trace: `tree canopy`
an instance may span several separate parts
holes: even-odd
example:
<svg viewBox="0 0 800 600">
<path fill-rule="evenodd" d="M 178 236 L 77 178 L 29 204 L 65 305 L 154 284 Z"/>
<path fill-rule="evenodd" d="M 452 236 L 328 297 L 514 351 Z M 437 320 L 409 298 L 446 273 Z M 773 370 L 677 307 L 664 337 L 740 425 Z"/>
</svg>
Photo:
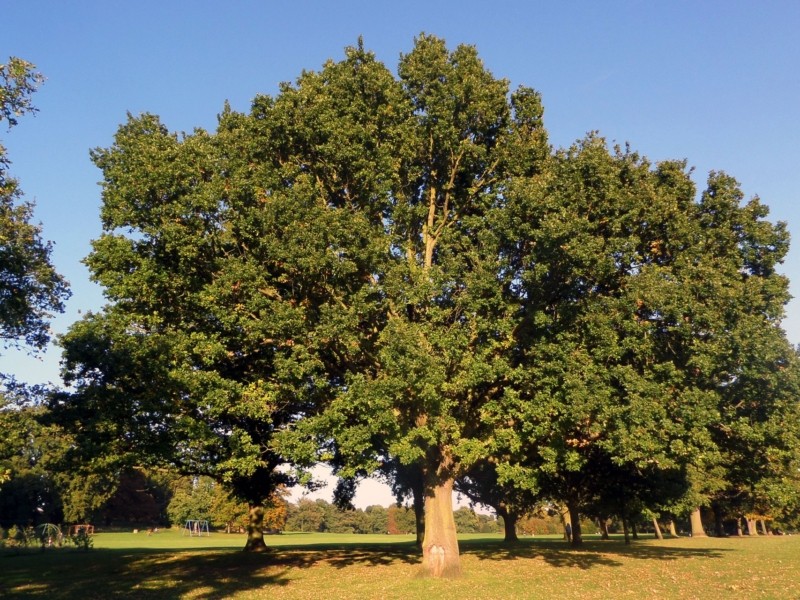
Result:
<svg viewBox="0 0 800 600">
<path fill-rule="evenodd" d="M 0 342 L 4 346 L 25 346 L 34 351 L 43 349 L 49 340 L 48 322 L 53 312 L 63 312 L 63 302 L 69 297 L 68 284 L 55 270 L 50 259 L 52 244 L 41 238 L 41 227 L 33 222 L 33 203 L 23 201 L 19 182 L 8 174 L 10 163 L 5 147 L 0 144 Z M 43 79 L 32 64 L 12 56 L 5 64 L 0 64 L 0 126 L 6 125 L 8 129 L 18 124 L 18 117 L 35 112 L 31 97 Z"/>
<path fill-rule="evenodd" d="M 128 116 L 109 147 L 91 153 L 103 176 L 102 234 L 86 261 L 110 302 L 101 312 L 86 316 L 63 337 L 65 380 L 76 388 L 53 399 L 60 421 L 93 433 L 76 451 L 102 464 L 168 463 L 221 482 L 251 506 L 249 549 L 262 549 L 263 505 L 280 486 L 296 483 L 303 467 L 326 460 L 345 481 L 339 498 L 346 501 L 356 479 L 381 471 L 401 494 L 410 489 L 424 501 L 423 565 L 430 575 L 458 575 L 460 568 L 451 499 L 455 483 L 499 507 L 525 509 L 542 500 L 566 503 L 580 543 L 579 513 L 612 509 L 624 519 L 645 505 L 707 504 L 723 488 L 778 502 L 788 486 L 775 485 L 797 460 L 796 359 L 779 326 L 788 284 L 775 270 L 788 248 L 785 225 L 770 223 L 758 198 L 744 205 L 735 179 L 713 172 L 699 199 L 685 161 L 651 162 L 628 148 L 612 148 L 596 133 L 561 151 L 550 148 L 539 93 L 494 77 L 470 45 L 449 50 L 442 39 L 422 34 L 393 74 L 360 44 L 269 96 L 257 96 L 248 115 L 223 108 L 216 132 L 171 133 L 155 115 Z M 728 486 L 704 489 L 693 468 L 729 474 Z M 756 449 L 752 470 L 737 467 L 739 457 Z"/>
</svg>

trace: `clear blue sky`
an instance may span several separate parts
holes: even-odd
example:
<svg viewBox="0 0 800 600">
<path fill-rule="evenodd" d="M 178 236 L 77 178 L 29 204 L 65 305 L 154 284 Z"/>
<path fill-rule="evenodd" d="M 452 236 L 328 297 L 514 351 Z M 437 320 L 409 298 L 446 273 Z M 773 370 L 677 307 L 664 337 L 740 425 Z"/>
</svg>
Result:
<svg viewBox="0 0 800 600">
<path fill-rule="evenodd" d="M 537 89 L 544 95 L 546 123 L 554 145 L 566 146 L 592 129 L 653 159 L 686 158 L 696 169 L 696 182 L 702 187 L 708 170 L 725 170 L 740 180 L 747 196 L 758 194 L 771 209 L 771 219 L 787 221 L 797 241 L 784 267 L 800 297 L 800 86 L 800 2 L 796 0 L 754 2 L 734 1 L 434 1 L 381 2 L 377 0 L 324 2 L 216 1 L 0 0 L 0 62 L 12 54 L 33 62 L 48 80 L 34 98 L 39 114 L 24 118 L 14 130 L 0 132 L 27 198 L 35 200 L 46 238 L 55 241 L 54 263 L 70 281 L 74 292 L 66 314 L 53 321 L 54 332 L 63 332 L 84 311 L 98 308 L 104 300 L 80 261 L 89 251 L 89 241 L 99 235 L 100 172 L 89 161 L 89 149 L 108 145 L 126 113 L 155 112 L 173 130 L 212 129 L 225 101 L 245 112 L 256 93 L 275 93 L 280 82 L 294 80 L 303 69 L 318 69 L 327 58 L 341 59 L 344 46 L 355 44 L 359 36 L 391 69 L 421 31 L 444 37 L 450 45 L 473 43 L 493 74 Z M 0 369 L 30 383 L 58 382 L 58 350 L 53 348 L 40 360 L 4 351 Z M 791 341 L 800 343 L 800 302 L 791 303 L 785 325 Z"/>
</svg>

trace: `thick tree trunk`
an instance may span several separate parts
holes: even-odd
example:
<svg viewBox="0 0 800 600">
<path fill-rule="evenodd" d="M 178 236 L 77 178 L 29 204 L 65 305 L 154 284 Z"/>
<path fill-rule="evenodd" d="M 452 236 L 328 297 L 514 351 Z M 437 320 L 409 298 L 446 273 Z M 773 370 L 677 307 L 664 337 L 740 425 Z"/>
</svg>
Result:
<svg viewBox="0 0 800 600">
<path fill-rule="evenodd" d="M 630 540 L 628 524 L 627 519 L 623 518 L 622 520 L 624 537 L 624 542 L 627 546 L 631 543 Z"/>
<path fill-rule="evenodd" d="M 679 537 L 679 536 L 676 529 L 674 520 L 670 519 L 668 523 L 668 527 L 670 536 L 673 537 Z"/>
<path fill-rule="evenodd" d="M 250 552 L 263 552 L 268 550 L 264 540 L 263 532 L 264 508 L 259 505 L 250 505 L 249 510 L 249 515 L 247 527 L 247 541 L 243 551 Z"/>
<path fill-rule="evenodd" d="M 758 534 L 755 521 L 754 519 L 746 518 L 748 533 L 748 535 L 753 536 L 757 536 Z"/>
<path fill-rule="evenodd" d="M 571 527 L 572 541 L 572 546 L 580 546 L 583 544 L 582 533 L 580 523 L 580 518 L 577 506 L 573 503 L 568 503 L 568 507 Z"/>
<path fill-rule="evenodd" d="M 517 516 L 515 513 L 511 512 L 504 508 L 501 508 L 498 512 L 503 519 L 504 527 L 504 543 L 511 544 L 519 541 L 516 530 Z"/>
<path fill-rule="evenodd" d="M 700 508 L 698 507 L 691 513 L 690 518 L 692 537 L 707 537 L 703 527 Z"/>
<path fill-rule="evenodd" d="M 425 574 L 434 577 L 459 577 L 461 573 L 460 558 L 452 505 L 452 496 L 454 481 L 452 477 L 441 478 L 435 475 L 431 482 L 426 485 L 425 512 L 425 531 L 423 545 L 423 570 Z"/>
<path fill-rule="evenodd" d="M 653 524 L 656 538 L 660 540 L 663 540 L 663 536 L 658 522 L 656 518 L 654 516 L 653 520 Z"/>
</svg>

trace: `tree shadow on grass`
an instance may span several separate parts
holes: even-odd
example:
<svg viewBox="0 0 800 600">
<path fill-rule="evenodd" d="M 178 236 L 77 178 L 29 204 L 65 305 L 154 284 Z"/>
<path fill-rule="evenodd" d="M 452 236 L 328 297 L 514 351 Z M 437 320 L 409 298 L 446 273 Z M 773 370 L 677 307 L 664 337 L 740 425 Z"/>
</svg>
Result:
<svg viewBox="0 0 800 600">
<path fill-rule="evenodd" d="M 88 552 L 76 552 L 69 549 L 52 552 L 0 556 L 0 598 L 80 598 L 84 599 L 127 598 L 177 598 L 188 596 L 200 600 L 227 598 L 241 592 L 290 584 L 294 576 L 292 572 L 324 564 L 340 569 L 353 565 L 374 566 L 419 562 L 419 553 L 414 545 L 309 544 L 271 549 L 265 553 L 253 554 L 231 549 L 217 550 L 179 551 L 144 549 L 129 550 L 95 549 Z"/>
<path fill-rule="evenodd" d="M 270 565 L 265 556 L 253 555 L 230 551 L 191 552 L 106 550 L 100 549 L 84 553 L 62 551 L 27 557 L 0 558 L 4 582 L 0 583 L 0 597 L 17 598 L 81 598 L 90 599 L 123 598 L 179 598 L 186 595 L 199 599 L 226 598 L 239 592 L 267 586 L 281 586 L 289 584 L 288 569 L 279 565 Z"/>
<path fill-rule="evenodd" d="M 170 598 L 189 597 L 200 600 L 223 599 L 241 592 L 290 585 L 293 579 L 302 577 L 297 571 L 324 565 L 338 569 L 354 566 L 383 566 L 417 564 L 421 561 L 419 549 L 411 542 L 407 544 L 368 544 L 353 543 L 288 545 L 260 554 L 250 554 L 234 549 L 173 550 L 155 549 L 94 549 L 87 553 L 68 550 L 12 556 L 0 554 L 0 598 Z M 462 554 L 474 556 L 480 561 L 495 562 L 531 559 L 543 560 L 552 566 L 588 569 L 599 566 L 622 567 L 625 560 L 638 559 L 669 561 L 693 558 L 721 558 L 726 549 L 636 544 L 627 546 L 620 542 L 589 541 L 581 548 L 573 548 L 561 541 L 525 540 L 509 546 L 496 539 L 464 540 L 460 543 Z"/>
<path fill-rule="evenodd" d="M 354 565 L 371 566 L 388 566 L 394 564 L 418 564 L 421 559 L 421 551 L 412 543 L 407 544 L 370 545 L 348 544 L 310 544 L 297 547 L 285 547 L 275 550 L 272 554 L 271 560 L 276 564 L 282 564 L 288 567 L 303 568 L 317 564 L 324 563 L 339 569 Z"/>
<path fill-rule="evenodd" d="M 462 554 L 470 554 L 484 561 L 492 561 L 526 559 L 540 559 L 555 567 L 572 567 L 587 569 L 598 566 L 623 567 L 622 558 L 633 559 L 670 561 L 692 558 L 722 558 L 724 553 L 730 551 L 723 549 L 657 546 L 635 544 L 627 545 L 621 542 L 609 541 L 586 541 L 581 547 L 575 548 L 562 541 L 524 540 L 511 544 L 506 544 L 501 541 L 469 540 L 460 544 Z"/>
</svg>

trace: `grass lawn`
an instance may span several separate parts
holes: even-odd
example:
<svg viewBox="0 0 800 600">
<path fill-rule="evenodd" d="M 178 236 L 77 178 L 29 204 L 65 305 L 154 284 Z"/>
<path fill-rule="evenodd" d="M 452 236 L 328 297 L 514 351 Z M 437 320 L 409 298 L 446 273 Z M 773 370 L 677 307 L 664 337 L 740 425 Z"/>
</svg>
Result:
<svg viewBox="0 0 800 600">
<path fill-rule="evenodd" d="M 589 539 L 582 550 L 573 550 L 559 539 L 525 539 L 514 547 L 505 547 L 497 536 L 461 535 L 463 578 L 456 580 L 433 580 L 419 577 L 420 558 L 411 536 L 353 535 L 289 533 L 266 538 L 274 550 L 261 556 L 241 553 L 245 536 L 213 533 L 208 537 L 186 537 L 178 531 L 163 531 L 151 536 L 141 533 L 98 533 L 94 538 L 94 548 L 87 552 L 72 549 L 0 551 L 0 598 L 171 598 L 192 599 L 375 598 L 432 599 L 553 598 L 564 599 L 647 598 L 724 599 L 733 598 L 800 599 L 800 536 L 653 540 L 641 540 L 626 547 L 620 540 L 602 541 Z"/>
</svg>

